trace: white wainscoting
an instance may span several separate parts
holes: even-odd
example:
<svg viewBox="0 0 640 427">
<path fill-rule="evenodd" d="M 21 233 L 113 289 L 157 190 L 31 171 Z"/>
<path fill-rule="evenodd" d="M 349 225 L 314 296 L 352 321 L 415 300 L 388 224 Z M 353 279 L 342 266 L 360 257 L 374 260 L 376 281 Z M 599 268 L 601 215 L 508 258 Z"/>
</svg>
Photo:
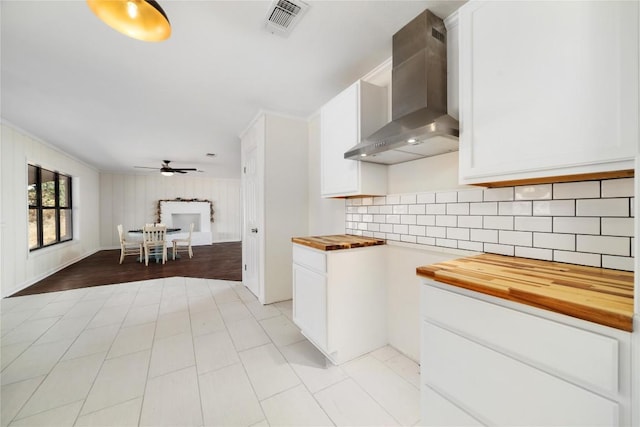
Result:
<svg viewBox="0 0 640 427">
<path fill-rule="evenodd" d="M 159 200 L 176 199 L 203 199 L 212 201 L 214 210 L 214 221 L 211 225 L 212 239 L 215 242 L 241 241 L 241 218 L 240 179 L 223 179 L 207 177 L 199 177 L 190 175 L 165 177 L 158 173 L 138 174 L 119 174 L 101 172 L 100 177 L 100 241 L 102 248 L 114 248 L 119 246 L 116 226 L 123 223 L 125 230 L 142 227 L 146 223 L 156 222 L 157 204 Z"/>
<path fill-rule="evenodd" d="M 1 126 L 0 166 L 0 288 L 2 297 L 10 295 L 67 266 L 95 252 L 100 249 L 99 228 L 100 209 L 99 196 L 99 173 L 96 169 L 29 135 L 25 132 L 3 122 Z M 73 179 L 73 218 L 74 240 L 30 253 L 28 249 L 27 174 L 27 163 L 33 163 L 51 170 L 55 170 L 71 175 Z"/>
</svg>

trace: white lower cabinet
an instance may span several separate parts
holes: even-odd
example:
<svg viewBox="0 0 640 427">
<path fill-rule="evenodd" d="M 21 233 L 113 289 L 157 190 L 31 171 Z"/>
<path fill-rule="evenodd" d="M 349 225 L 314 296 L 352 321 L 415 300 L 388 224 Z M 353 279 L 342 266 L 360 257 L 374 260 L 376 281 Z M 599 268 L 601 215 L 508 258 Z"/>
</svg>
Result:
<svg viewBox="0 0 640 427">
<path fill-rule="evenodd" d="M 528 307 L 520 311 L 519 304 L 425 280 L 421 292 L 421 408 L 423 425 L 562 426 L 623 426 L 631 424 L 630 395 L 630 334 L 575 319 L 564 322 L 563 316 Z"/>
<path fill-rule="evenodd" d="M 386 290 L 385 283 L 385 257 L 386 249 L 385 245 L 360 248 L 329 251 L 323 251 L 293 243 L 293 321 L 307 338 L 334 364 L 341 364 L 387 344 Z"/>
</svg>

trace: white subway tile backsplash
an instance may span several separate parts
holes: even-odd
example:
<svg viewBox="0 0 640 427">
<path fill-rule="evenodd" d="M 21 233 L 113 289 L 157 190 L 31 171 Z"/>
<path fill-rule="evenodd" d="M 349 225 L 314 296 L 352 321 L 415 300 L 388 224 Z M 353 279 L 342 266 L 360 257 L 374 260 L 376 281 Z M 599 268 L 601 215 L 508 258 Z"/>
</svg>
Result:
<svg viewBox="0 0 640 427">
<path fill-rule="evenodd" d="M 393 233 L 402 234 L 408 234 L 408 225 L 394 224 L 393 229 Z"/>
<path fill-rule="evenodd" d="M 432 193 L 421 193 L 417 194 L 417 203 L 422 204 L 436 203 L 435 202 L 435 193 L 430 192 Z"/>
<path fill-rule="evenodd" d="M 416 223 L 419 225 L 431 225 L 429 226 L 435 225 L 435 215 L 419 215 L 415 218 L 417 219 Z"/>
<path fill-rule="evenodd" d="M 552 198 L 552 184 L 541 184 L 539 185 L 531 185 L 519 186 L 515 187 L 515 200 L 546 200 Z"/>
<path fill-rule="evenodd" d="M 532 246 L 532 233 L 528 232 L 514 231 L 500 230 L 499 233 L 498 240 L 500 244 L 514 245 L 519 246 Z"/>
<path fill-rule="evenodd" d="M 469 229 L 461 228 L 447 228 L 447 230 L 446 235 L 448 239 L 467 240 L 469 240 L 470 235 L 470 231 Z"/>
<path fill-rule="evenodd" d="M 484 190 L 483 200 L 486 202 L 491 201 L 510 201 L 514 200 L 514 187 L 504 187 L 502 188 L 490 188 Z"/>
<path fill-rule="evenodd" d="M 514 217 L 514 229 L 517 231 L 529 231 L 552 232 L 552 217 Z"/>
<path fill-rule="evenodd" d="M 401 223 L 404 224 L 415 225 L 417 222 L 416 218 L 418 217 L 415 215 L 401 215 Z"/>
<path fill-rule="evenodd" d="M 400 196 L 400 203 L 405 204 L 416 204 L 417 202 L 417 195 L 415 194 L 406 194 Z"/>
<path fill-rule="evenodd" d="M 387 195 L 386 198 L 386 203 L 387 205 L 391 205 L 400 204 L 400 195 Z"/>
<path fill-rule="evenodd" d="M 386 223 L 391 224 L 399 224 L 400 222 L 400 215 L 386 215 Z"/>
<path fill-rule="evenodd" d="M 498 242 L 498 230 L 474 229 L 470 229 L 470 240 L 475 241 L 481 242 L 496 243 Z"/>
<path fill-rule="evenodd" d="M 513 217 L 509 216 L 485 216 L 484 218 L 483 227 L 486 229 L 492 229 L 513 230 L 514 226 L 514 221 Z"/>
<path fill-rule="evenodd" d="M 610 199 L 599 199 L 577 200 L 576 203 L 576 211 L 578 216 L 614 217 L 627 217 L 630 213 L 629 209 L 630 203 L 628 198 L 614 198 Z"/>
<path fill-rule="evenodd" d="M 553 199 L 572 199 L 595 198 L 600 198 L 600 181 L 583 181 L 581 182 L 557 183 L 553 184 Z"/>
<path fill-rule="evenodd" d="M 427 245 L 435 246 L 436 242 L 435 238 L 431 237 L 418 237 L 417 239 L 417 243 Z"/>
<path fill-rule="evenodd" d="M 634 197 L 634 178 L 623 178 L 619 179 L 602 180 L 602 197 Z"/>
<path fill-rule="evenodd" d="M 438 226 L 451 227 L 456 227 L 457 225 L 457 218 L 456 216 L 444 215 L 437 215 L 436 218 L 436 225 Z"/>
<path fill-rule="evenodd" d="M 345 221 L 347 233 L 431 246 L 436 246 L 554 261 L 634 271 L 634 240 L 633 179 L 624 179 L 531 185 L 485 189 L 466 189 L 458 191 L 430 192 L 347 199 L 345 203 Z"/>
<path fill-rule="evenodd" d="M 509 215 L 530 216 L 532 213 L 532 201 L 517 201 L 515 202 L 499 202 L 498 207 L 498 215 Z"/>
<path fill-rule="evenodd" d="M 486 203 L 470 203 L 470 215 L 498 215 L 498 202 L 488 202 Z"/>
<path fill-rule="evenodd" d="M 415 204 L 413 205 L 409 205 L 408 208 L 408 213 L 410 214 L 423 215 L 426 213 L 426 208 L 424 204 Z"/>
<path fill-rule="evenodd" d="M 446 247 L 451 248 L 458 248 L 458 242 L 457 240 L 436 238 L 436 246 Z"/>
<path fill-rule="evenodd" d="M 571 234 L 545 233 L 535 232 L 533 234 L 533 246 L 539 248 L 556 249 L 574 251 L 576 239 L 575 235 Z"/>
<path fill-rule="evenodd" d="M 617 236 L 622 236 L 633 237 L 634 233 L 634 218 L 601 218 L 602 229 L 601 233 L 602 235 Z M 593 218 L 597 220 L 599 218 Z"/>
<path fill-rule="evenodd" d="M 602 255 L 602 267 L 604 268 L 629 271 L 634 271 L 634 258 L 630 257 L 625 257 L 606 255 Z"/>
<path fill-rule="evenodd" d="M 554 200 L 552 201 L 533 201 L 533 216 L 575 216 L 575 200 Z"/>
<path fill-rule="evenodd" d="M 499 244 L 485 243 L 484 246 L 484 251 L 490 253 L 505 255 L 510 256 L 514 256 L 514 246 L 504 245 Z"/>
<path fill-rule="evenodd" d="M 424 226 L 414 225 L 410 225 L 409 228 L 409 234 L 411 235 L 422 236 L 426 236 L 426 227 Z"/>
<path fill-rule="evenodd" d="M 436 203 L 453 203 L 457 202 L 457 192 L 455 191 L 451 191 L 447 192 L 440 192 L 436 193 Z"/>
<path fill-rule="evenodd" d="M 394 205 L 393 208 L 393 214 L 407 214 L 408 212 L 408 206 L 406 205 Z"/>
<path fill-rule="evenodd" d="M 554 250 L 554 261 L 575 264 L 597 267 L 601 267 L 601 255 L 597 254 L 574 252 L 563 251 L 559 250 Z"/>
<path fill-rule="evenodd" d="M 458 227 L 469 228 L 483 228 L 483 216 L 458 216 Z"/>
<path fill-rule="evenodd" d="M 458 192 L 458 202 L 483 202 L 483 190 L 477 189 L 479 190 L 464 190 Z"/>
<path fill-rule="evenodd" d="M 446 214 L 449 215 L 468 215 L 469 213 L 469 203 L 448 203 L 446 206 Z"/>
<path fill-rule="evenodd" d="M 417 237 L 412 235 L 401 235 L 401 241 L 411 243 L 417 243 Z"/>
<path fill-rule="evenodd" d="M 380 231 L 382 232 L 389 233 L 393 232 L 393 224 L 390 224 L 386 223 L 384 224 L 380 224 Z"/>
<path fill-rule="evenodd" d="M 481 252 L 483 251 L 483 243 L 470 241 L 458 241 L 458 248 L 461 249 L 474 251 Z"/>
<path fill-rule="evenodd" d="M 386 203 L 386 197 L 384 196 L 380 196 L 378 197 L 374 197 L 373 202 L 374 205 L 385 205 Z"/>
<path fill-rule="evenodd" d="M 446 228 L 444 227 L 435 227 L 427 226 L 426 229 L 426 236 L 431 237 L 441 238 L 445 238 L 446 236 Z"/>
<path fill-rule="evenodd" d="M 630 256 L 630 239 L 627 237 L 601 236 L 582 235 L 577 235 L 577 251 L 586 252 L 597 253 L 611 255 Z"/>
<path fill-rule="evenodd" d="M 373 221 L 377 223 L 384 223 L 386 220 L 386 215 L 374 215 L 373 217 Z"/>
<path fill-rule="evenodd" d="M 555 217 L 553 220 L 553 231 L 556 233 L 592 234 L 596 235 L 600 233 L 600 218 L 588 217 Z"/>
<path fill-rule="evenodd" d="M 520 257 L 551 261 L 553 260 L 553 251 L 550 249 L 545 249 L 529 247 L 525 247 L 515 246 L 515 256 Z"/>
<path fill-rule="evenodd" d="M 442 215 L 446 214 L 446 205 L 444 204 L 427 204 L 426 207 L 426 213 L 429 214 L 442 214 Z"/>
<path fill-rule="evenodd" d="M 380 206 L 379 210 L 380 214 L 392 214 L 393 212 L 393 206 L 389 205 L 383 205 L 385 206 Z"/>
</svg>

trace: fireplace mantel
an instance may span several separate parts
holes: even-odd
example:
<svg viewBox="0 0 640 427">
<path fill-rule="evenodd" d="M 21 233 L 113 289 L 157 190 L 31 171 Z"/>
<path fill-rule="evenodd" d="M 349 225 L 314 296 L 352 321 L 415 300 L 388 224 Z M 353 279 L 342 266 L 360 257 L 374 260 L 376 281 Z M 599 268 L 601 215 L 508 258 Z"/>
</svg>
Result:
<svg viewBox="0 0 640 427">
<path fill-rule="evenodd" d="M 194 222 L 194 231 L 192 234 L 192 245 L 196 246 L 201 245 L 208 245 L 212 244 L 211 220 L 210 219 L 211 206 L 210 202 L 188 201 L 160 201 L 160 222 L 167 225 L 167 227 L 177 227 L 185 231 L 185 238 L 188 231 L 188 227 L 191 222 Z"/>
</svg>

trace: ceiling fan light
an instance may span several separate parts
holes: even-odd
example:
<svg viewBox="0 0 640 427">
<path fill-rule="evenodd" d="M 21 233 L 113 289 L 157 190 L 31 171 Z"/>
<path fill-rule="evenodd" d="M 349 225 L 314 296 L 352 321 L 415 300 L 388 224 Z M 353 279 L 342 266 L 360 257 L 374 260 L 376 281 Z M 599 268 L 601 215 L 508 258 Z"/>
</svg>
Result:
<svg viewBox="0 0 640 427">
<path fill-rule="evenodd" d="M 171 27 L 168 19 L 165 13 L 158 3 L 154 0 L 87 0 L 89 7 L 101 20 L 114 29 L 130 37 L 144 41 L 159 41 L 166 40 L 171 34 Z"/>
<path fill-rule="evenodd" d="M 174 172 L 170 171 L 161 171 L 161 174 L 164 176 L 173 176 Z"/>
</svg>

